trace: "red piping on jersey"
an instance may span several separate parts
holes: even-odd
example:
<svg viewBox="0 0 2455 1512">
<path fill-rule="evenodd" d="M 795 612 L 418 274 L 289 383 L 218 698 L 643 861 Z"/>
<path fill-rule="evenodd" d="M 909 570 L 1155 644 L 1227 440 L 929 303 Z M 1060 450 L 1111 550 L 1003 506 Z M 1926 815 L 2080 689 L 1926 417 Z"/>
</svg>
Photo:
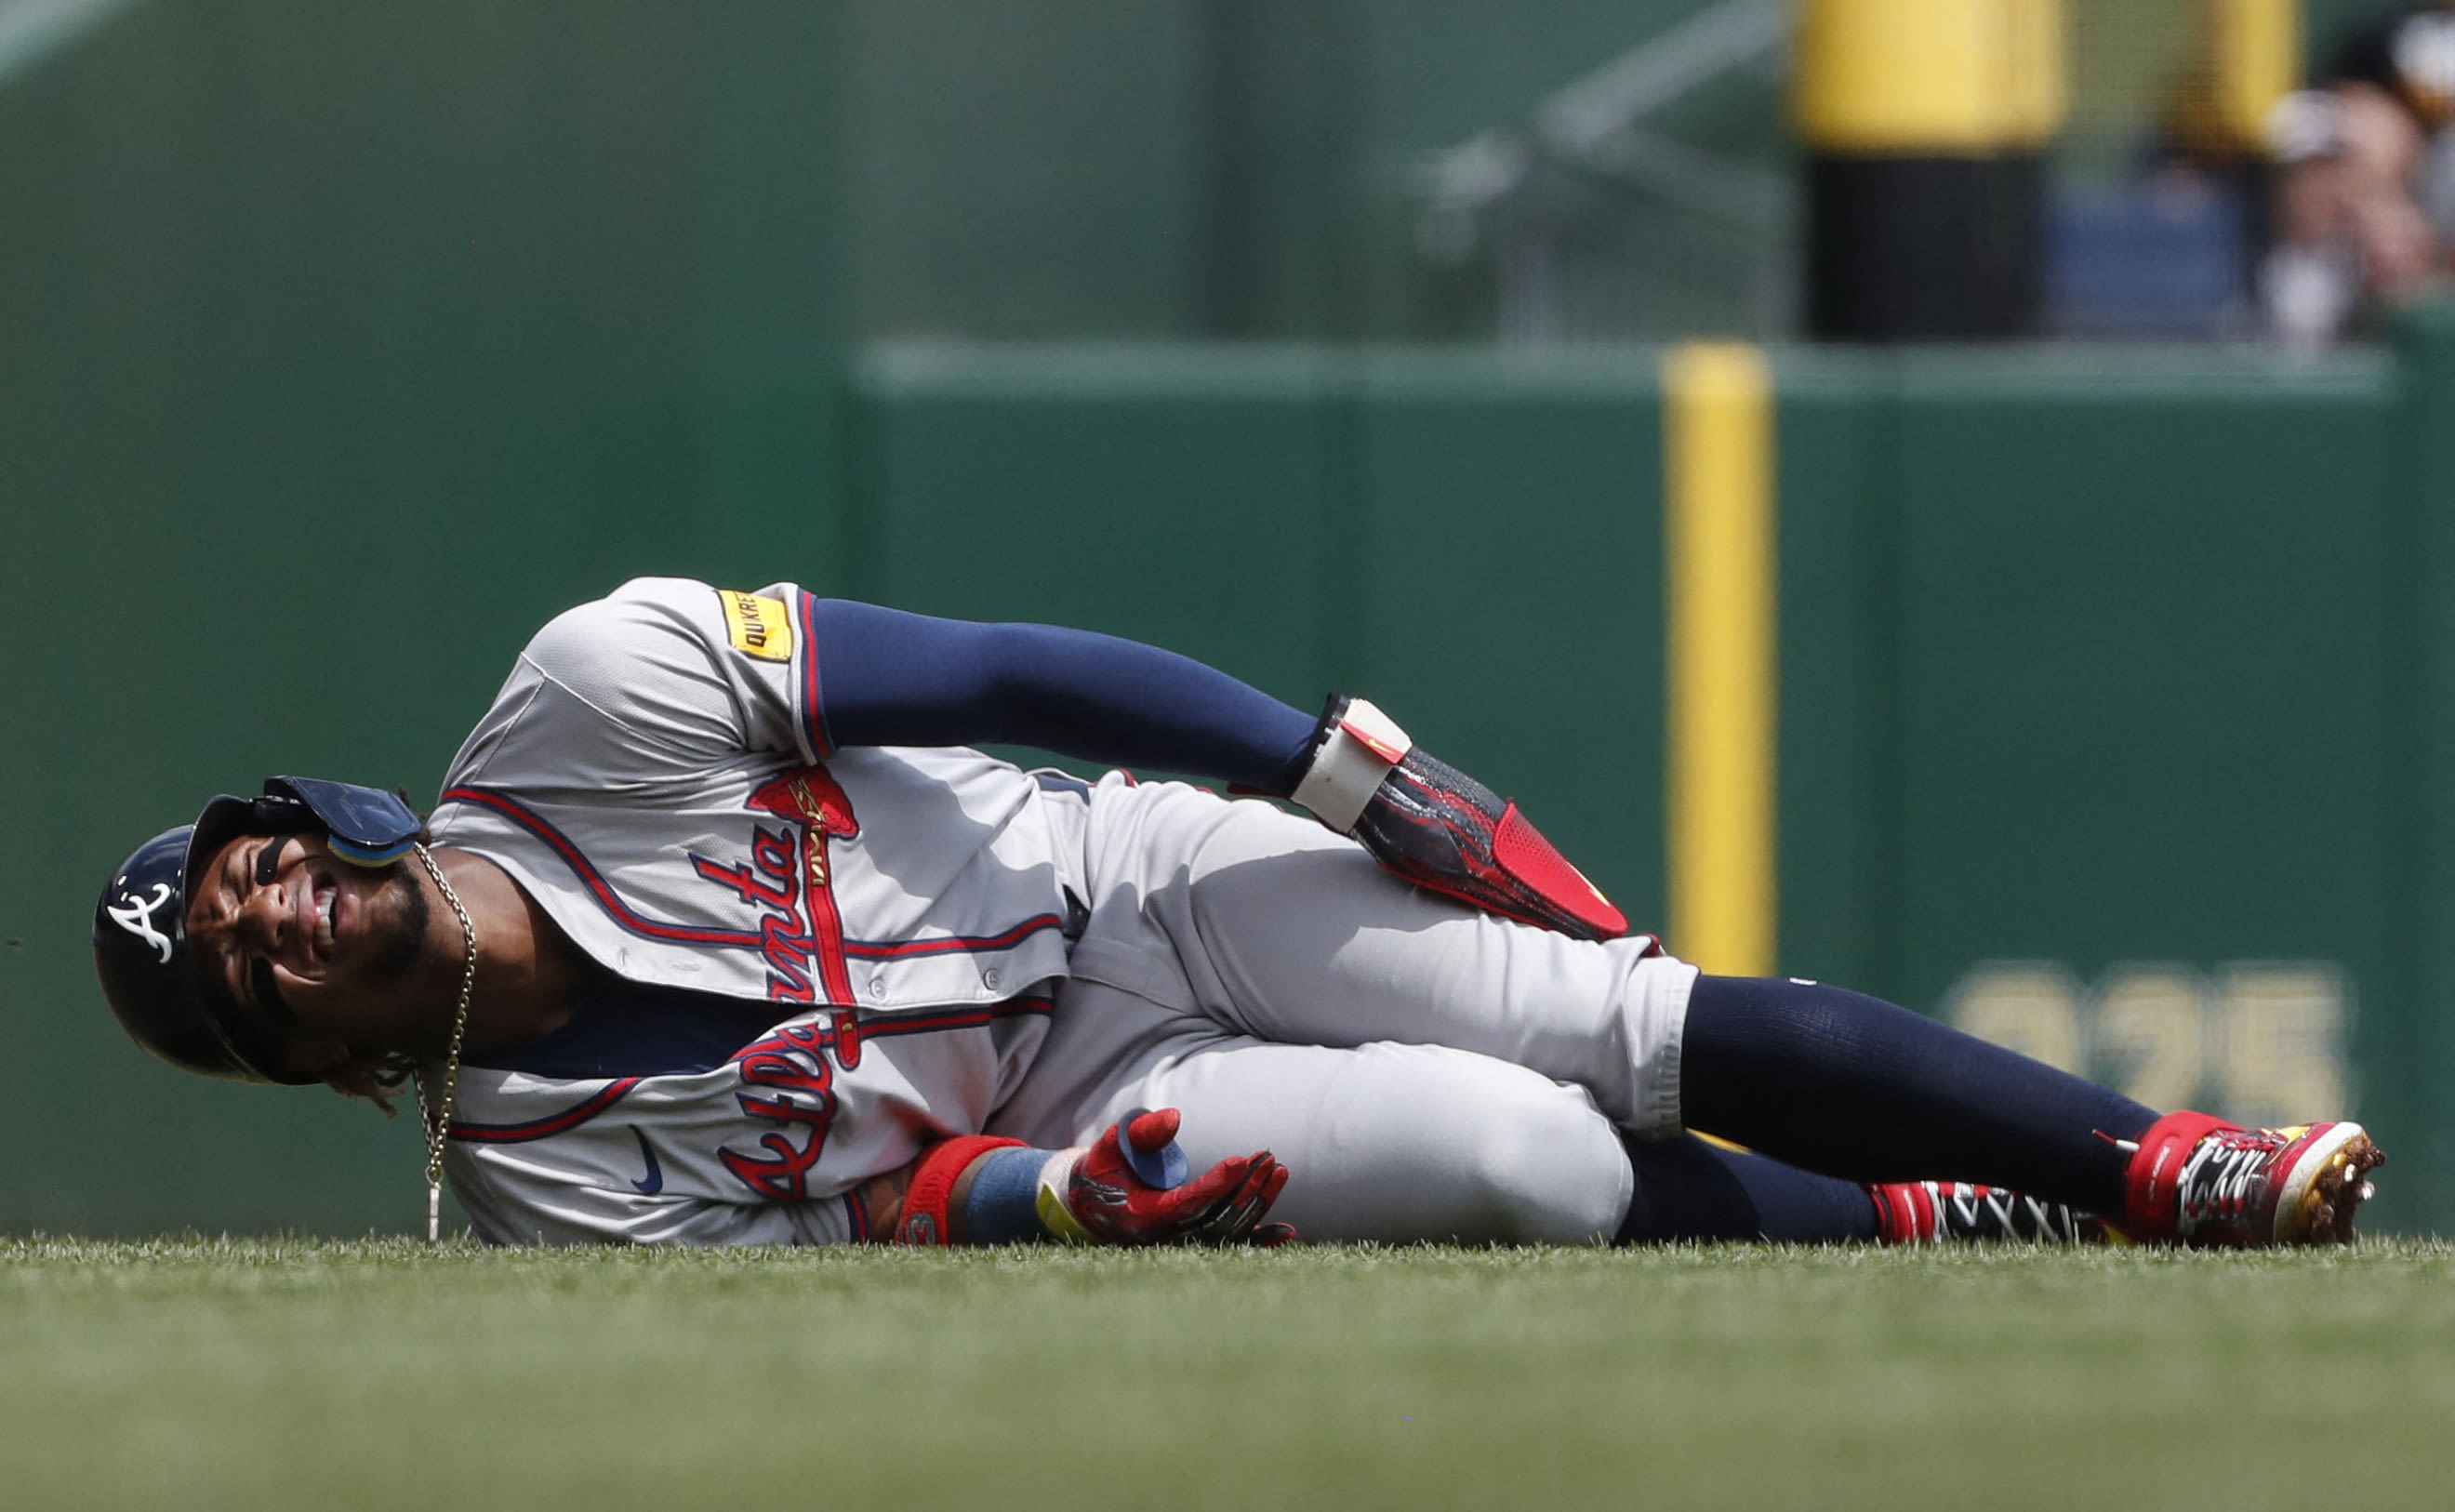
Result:
<svg viewBox="0 0 2455 1512">
<path fill-rule="evenodd" d="M 906 958 L 969 951 L 993 951 L 1012 948 L 1032 935 L 1063 925 L 1063 919 L 1055 914 L 1036 915 L 1002 934 L 985 937 L 941 937 L 896 942 L 844 941 L 845 954 L 866 959 Z"/>
<path fill-rule="evenodd" d="M 531 833 L 553 849 L 619 927 L 643 937 L 729 948 L 762 949 L 764 939 L 759 931 L 732 931 L 686 925 L 647 917 L 625 903 L 573 842 L 550 822 L 504 794 L 465 786 L 445 790 L 438 803 L 470 802 L 493 810 Z M 1010 949 L 1036 933 L 1063 927 L 1063 919 L 1055 914 L 1037 915 L 997 935 L 982 937 L 948 936 L 904 941 L 843 941 L 845 955 L 867 960 L 909 958 L 946 954 Z"/>
<path fill-rule="evenodd" d="M 862 1041 L 882 1038 L 986 1026 L 995 1019 L 1025 1016 L 1053 1016 L 1054 1001 L 1046 998 L 1025 998 L 974 1007 L 922 1013 L 860 1015 L 855 1019 L 855 1033 Z M 727 1063 L 737 1063 L 755 1053 L 768 1054 L 796 1049 L 836 1052 L 841 1035 L 834 1019 L 816 1025 L 813 1040 L 781 1040 L 773 1031 L 730 1057 Z"/>
<path fill-rule="evenodd" d="M 456 1120 L 450 1127 L 450 1137 L 455 1139 L 495 1143 L 526 1142 L 568 1131 L 607 1111 L 644 1078 L 634 1076 L 614 1080 L 581 1102 L 558 1114 L 518 1123 L 488 1124 Z"/>
<path fill-rule="evenodd" d="M 571 840 L 547 820 L 504 795 L 468 787 L 447 789 L 439 802 L 472 802 L 496 811 L 549 844 L 620 927 L 646 937 L 735 948 L 760 949 L 762 937 L 756 931 L 726 931 L 677 924 L 647 918 L 625 904 Z"/>
</svg>

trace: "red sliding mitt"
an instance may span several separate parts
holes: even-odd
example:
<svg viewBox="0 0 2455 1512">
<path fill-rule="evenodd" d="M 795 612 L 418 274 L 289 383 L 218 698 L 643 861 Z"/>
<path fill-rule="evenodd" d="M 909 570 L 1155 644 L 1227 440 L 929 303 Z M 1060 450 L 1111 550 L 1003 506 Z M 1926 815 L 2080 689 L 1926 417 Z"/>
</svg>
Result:
<svg viewBox="0 0 2455 1512">
<path fill-rule="evenodd" d="M 1291 795 L 1335 831 L 1355 837 L 1384 867 L 1418 885 L 1460 898 L 1488 911 L 1585 939 L 1613 939 L 1629 932 L 1626 917 L 1532 826 L 1518 808 L 1479 782 L 1421 751 L 1388 716 L 1365 700 L 1334 695 L 1317 731 L 1306 770 Z"/>
</svg>

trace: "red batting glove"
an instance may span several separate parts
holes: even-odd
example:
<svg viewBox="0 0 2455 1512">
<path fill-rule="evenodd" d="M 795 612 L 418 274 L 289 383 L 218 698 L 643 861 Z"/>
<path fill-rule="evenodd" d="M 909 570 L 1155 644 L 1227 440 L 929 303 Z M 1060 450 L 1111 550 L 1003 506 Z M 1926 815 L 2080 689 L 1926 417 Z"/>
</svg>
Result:
<svg viewBox="0 0 2455 1512">
<path fill-rule="evenodd" d="M 1108 1129 L 1076 1161 L 1066 1177 L 1064 1198 L 1065 1209 L 1095 1240 L 1121 1245 L 1251 1243 L 1275 1246 L 1296 1237 L 1292 1225 L 1261 1221 L 1288 1180 L 1288 1172 L 1266 1151 L 1224 1160 L 1199 1177 L 1169 1188 L 1152 1185 L 1136 1173 L 1119 1140 L 1127 1141 L 1147 1168 L 1156 1168 L 1150 1159 L 1172 1143 L 1182 1121 L 1178 1110 L 1166 1108 L 1144 1113 Z"/>
</svg>

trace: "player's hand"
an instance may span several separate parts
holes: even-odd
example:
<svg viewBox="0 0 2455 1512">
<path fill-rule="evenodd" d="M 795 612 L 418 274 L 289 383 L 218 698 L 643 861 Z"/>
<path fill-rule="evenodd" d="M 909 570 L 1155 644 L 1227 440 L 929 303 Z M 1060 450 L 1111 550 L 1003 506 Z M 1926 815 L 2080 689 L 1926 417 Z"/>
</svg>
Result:
<svg viewBox="0 0 2455 1512">
<path fill-rule="evenodd" d="M 1251 1243 L 1275 1246 L 1296 1237 L 1291 1225 L 1262 1221 L 1288 1180 L 1288 1172 L 1266 1151 L 1224 1160 L 1197 1178 L 1184 1179 L 1185 1161 L 1173 1145 L 1182 1116 L 1173 1108 L 1136 1113 L 1111 1126 L 1076 1159 L 1065 1179 L 1063 1200 L 1066 1211 L 1093 1240 L 1121 1245 Z"/>
</svg>

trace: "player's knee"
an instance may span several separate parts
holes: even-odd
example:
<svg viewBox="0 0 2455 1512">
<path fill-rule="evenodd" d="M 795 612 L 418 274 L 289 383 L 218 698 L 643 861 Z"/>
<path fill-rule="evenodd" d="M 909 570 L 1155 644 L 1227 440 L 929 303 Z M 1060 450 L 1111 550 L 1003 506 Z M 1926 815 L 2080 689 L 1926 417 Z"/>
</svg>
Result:
<svg viewBox="0 0 2455 1512">
<path fill-rule="evenodd" d="M 1494 1230 L 1487 1238 L 1503 1242 L 1593 1243 L 1607 1240 L 1615 1232 L 1631 1199 L 1633 1177 L 1617 1131 L 1586 1099 L 1564 1088 L 1552 1088 L 1552 1096 L 1527 1101 L 1485 1128 L 1471 1155 L 1470 1177 Z"/>
<path fill-rule="evenodd" d="M 1344 1073 L 1314 1088 L 1323 1122 L 1273 1139 L 1256 1126 L 1241 1148 L 1268 1143 L 1293 1173 L 1277 1215 L 1311 1239 L 1412 1242 L 1581 1244 L 1607 1241 L 1617 1230 L 1632 1196 L 1634 1179 L 1615 1127 L 1585 1092 L 1513 1064 L 1449 1048 L 1383 1042 L 1334 1056 Z"/>
</svg>

